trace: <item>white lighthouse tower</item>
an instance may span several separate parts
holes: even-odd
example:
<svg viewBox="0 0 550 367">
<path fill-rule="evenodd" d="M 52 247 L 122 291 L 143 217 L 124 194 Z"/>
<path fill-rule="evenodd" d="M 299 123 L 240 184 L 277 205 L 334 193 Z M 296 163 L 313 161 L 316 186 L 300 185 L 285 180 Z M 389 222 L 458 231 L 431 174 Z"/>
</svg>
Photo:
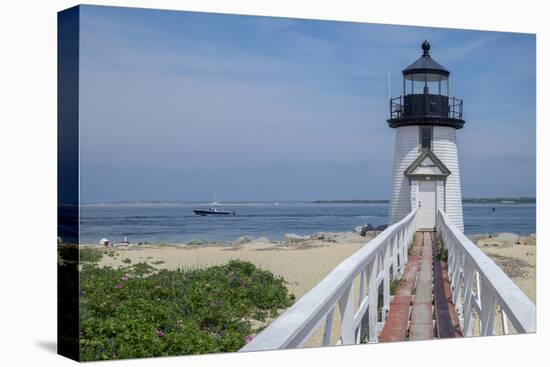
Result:
<svg viewBox="0 0 550 367">
<path fill-rule="evenodd" d="M 425 40 L 422 45 L 423 55 L 403 71 L 403 95 L 390 100 L 391 117 L 388 121 L 389 127 L 396 129 L 392 188 L 389 217 L 391 223 L 396 223 L 417 207 L 417 229 L 435 229 L 438 208 L 444 210 L 456 227 L 463 231 L 463 219 L 460 175 L 456 131 L 464 126 L 462 115 L 463 101 L 449 96 L 449 71 L 434 60 L 429 54 L 430 44 Z"/>
</svg>

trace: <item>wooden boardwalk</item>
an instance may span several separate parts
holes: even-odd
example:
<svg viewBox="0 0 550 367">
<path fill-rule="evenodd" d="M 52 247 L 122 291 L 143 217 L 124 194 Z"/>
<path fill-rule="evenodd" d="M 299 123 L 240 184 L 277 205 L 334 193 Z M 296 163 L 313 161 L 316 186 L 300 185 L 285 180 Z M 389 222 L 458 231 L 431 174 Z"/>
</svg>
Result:
<svg viewBox="0 0 550 367">
<path fill-rule="evenodd" d="M 439 258 L 439 246 L 436 233 L 429 231 L 417 231 L 402 278 L 391 303 L 390 310 L 383 329 L 379 337 L 379 342 L 388 342 L 410 340 L 425 340 L 435 338 L 445 338 L 462 336 L 457 314 L 451 299 L 451 294 L 446 267 L 446 263 Z"/>
<path fill-rule="evenodd" d="M 398 222 L 394 223 L 340 264 L 318 284 L 244 346 L 240 351 L 287 349 L 310 345 L 311 337 L 322 326 L 323 337 L 319 344 L 323 346 L 444 338 L 477 335 L 486 336 L 495 334 L 494 322 L 500 322 L 503 334 L 508 334 L 511 326 L 516 333 L 536 333 L 536 306 L 499 267 L 456 227 L 444 211 L 438 209 L 437 230 L 416 230 L 417 208 Z M 340 326 L 332 325 L 337 309 L 340 313 Z M 393 281 L 399 281 L 395 294 L 390 295 Z M 444 246 L 445 250 L 440 257 L 440 251 Z M 456 310 L 460 310 L 460 321 Z M 474 321 L 479 324 L 472 327 Z"/>
</svg>

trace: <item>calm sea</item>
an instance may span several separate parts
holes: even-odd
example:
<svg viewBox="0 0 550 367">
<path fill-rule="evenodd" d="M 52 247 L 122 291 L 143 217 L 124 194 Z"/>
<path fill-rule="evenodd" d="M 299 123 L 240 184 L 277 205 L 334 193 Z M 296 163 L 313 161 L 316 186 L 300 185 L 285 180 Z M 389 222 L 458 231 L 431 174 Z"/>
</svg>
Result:
<svg viewBox="0 0 550 367">
<path fill-rule="evenodd" d="M 263 204 L 226 205 L 222 208 L 238 211 L 238 216 L 203 217 L 193 214 L 192 209 L 198 207 L 208 207 L 189 204 L 159 205 L 102 205 L 81 207 L 81 219 L 80 236 L 82 244 L 97 244 L 101 238 L 108 238 L 113 242 L 120 242 L 126 235 L 130 242 L 154 242 L 183 243 L 192 240 L 213 241 L 233 241 L 244 235 L 257 237 L 265 236 L 272 240 L 278 240 L 288 233 L 307 235 L 321 231 L 331 232 L 350 231 L 355 227 L 364 223 L 387 224 L 388 204 L 324 204 L 302 203 L 261 203 Z M 504 205 L 464 204 L 465 234 L 474 234 L 498 232 L 512 232 L 524 235 L 536 232 L 536 206 L 532 204 Z"/>
</svg>

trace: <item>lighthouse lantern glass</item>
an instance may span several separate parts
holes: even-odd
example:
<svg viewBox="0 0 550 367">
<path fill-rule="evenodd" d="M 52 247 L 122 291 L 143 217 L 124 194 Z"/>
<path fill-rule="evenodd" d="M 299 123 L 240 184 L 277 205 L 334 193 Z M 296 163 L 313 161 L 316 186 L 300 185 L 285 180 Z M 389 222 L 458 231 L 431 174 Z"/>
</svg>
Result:
<svg viewBox="0 0 550 367">
<path fill-rule="evenodd" d="M 427 94 L 441 95 L 448 96 L 448 77 L 440 74 L 430 73 L 413 73 L 404 76 L 404 95 L 411 94 L 424 94 L 425 88 L 427 88 Z"/>
</svg>

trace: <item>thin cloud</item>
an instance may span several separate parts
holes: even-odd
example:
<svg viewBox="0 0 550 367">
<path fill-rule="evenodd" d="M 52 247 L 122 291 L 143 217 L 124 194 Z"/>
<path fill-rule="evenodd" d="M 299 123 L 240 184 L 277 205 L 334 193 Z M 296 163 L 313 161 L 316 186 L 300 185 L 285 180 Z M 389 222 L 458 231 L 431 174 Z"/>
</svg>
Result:
<svg viewBox="0 0 550 367">
<path fill-rule="evenodd" d="M 503 37 L 499 34 L 491 32 L 489 35 L 484 35 L 475 39 L 459 44 L 455 44 L 444 46 L 445 47 L 441 52 L 442 56 L 446 61 L 448 63 L 453 63 L 472 55 L 476 52 Z"/>
</svg>

